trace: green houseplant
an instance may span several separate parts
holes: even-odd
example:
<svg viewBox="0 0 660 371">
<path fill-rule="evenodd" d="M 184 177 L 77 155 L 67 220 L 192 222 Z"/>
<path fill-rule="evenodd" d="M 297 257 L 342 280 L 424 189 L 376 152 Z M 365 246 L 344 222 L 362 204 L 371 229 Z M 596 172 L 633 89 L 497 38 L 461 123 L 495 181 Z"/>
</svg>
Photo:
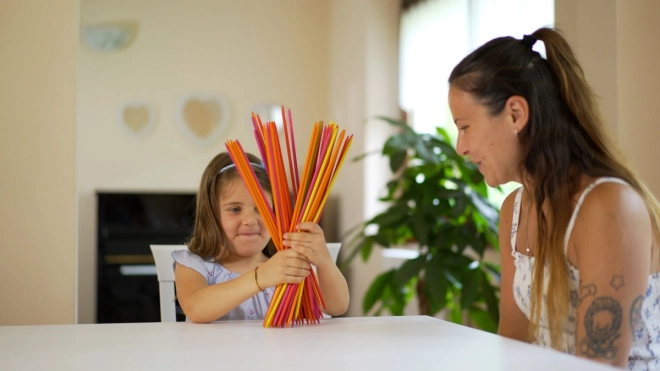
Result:
<svg viewBox="0 0 660 371">
<path fill-rule="evenodd" d="M 498 249 L 497 227 L 499 211 L 487 201 L 487 187 L 478 167 L 456 153 L 446 132 L 438 127 L 436 135 L 418 133 L 403 122 L 384 117 L 377 118 L 401 129 L 399 133 L 390 136 L 382 148 L 382 155 L 387 156 L 394 178 L 386 184 L 387 192 L 380 200 L 390 205 L 386 210 L 361 224 L 351 231 L 355 234 L 348 243 L 349 254 L 347 263 L 359 254 L 366 262 L 376 245 L 386 248 L 412 243 L 419 251 L 419 257 L 408 260 L 399 267 L 383 273 L 372 282 L 363 300 L 363 310 L 365 314 L 373 310 L 377 316 L 385 309 L 395 315 L 402 315 L 404 308 L 417 292 L 421 314 L 434 315 L 444 309 L 448 309 L 448 319 L 461 324 L 466 317 L 480 328 L 492 332 L 496 331 L 499 318 L 499 266 L 482 261 L 487 248 Z M 366 154 L 354 159 L 358 161 L 370 154 Z M 376 233 L 366 233 L 376 228 Z"/>
</svg>

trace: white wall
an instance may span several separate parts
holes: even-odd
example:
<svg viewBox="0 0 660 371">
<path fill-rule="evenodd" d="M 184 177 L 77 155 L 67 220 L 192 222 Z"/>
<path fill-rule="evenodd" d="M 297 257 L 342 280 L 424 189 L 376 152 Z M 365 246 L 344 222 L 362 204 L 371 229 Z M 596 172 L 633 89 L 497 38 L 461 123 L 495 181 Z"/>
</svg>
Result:
<svg viewBox="0 0 660 371">
<path fill-rule="evenodd" d="M 137 21 L 140 29 L 137 38 L 129 48 L 115 53 L 103 53 L 80 46 L 78 93 L 79 94 L 77 163 L 78 179 L 80 260 L 79 323 L 95 322 L 96 190 L 196 191 L 203 171 L 211 158 L 225 149 L 224 140 L 240 139 L 247 150 L 256 153 L 249 115 L 254 104 L 264 102 L 281 103 L 291 109 L 296 129 L 298 152 L 305 153 L 313 121 L 335 119 L 342 128 L 347 123 L 328 114 L 329 28 L 329 0 L 281 0 L 220 1 L 210 0 L 180 1 L 176 0 L 83 0 L 81 4 L 81 25 L 126 20 Z M 182 136 L 175 126 L 175 106 L 181 96 L 192 92 L 218 93 L 226 96 L 233 110 L 232 128 L 219 140 L 208 147 L 198 147 Z M 158 122 L 155 130 L 146 138 L 136 139 L 126 134 L 115 120 L 120 105 L 129 100 L 149 101 L 157 108 Z"/>
<path fill-rule="evenodd" d="M 616 131 L 617 121 L 616 65 L 617 61 L 616 24 L 616 7 L 615 0 L 555 0 L 555 25 L 565 36 L 574 51 L 584 70 L 587 79 L 599 97 L 603 113 L 612 130 Z"/>
<path fill-rule="evenodd" d="M 398 30 L 400 1 L 396 0 L 334 0 L 331 7 L 330 76 L 330 114 L 339 122 L 346 123 L 355 137 L 351 151 L 351 157 L 382 147 L 386 137 L 392 131 L 386 124 L 374 121 L 364 122 L 365 118 L 381 115 L 397 118 L 400 114 L 398 103 Z M 340 197 L 340 232 L 344 233 L 384 207 L 377 202 L 378 195 L 374 190 L 383 190 L 390 173 L 386 163 L 378 156 L 371 156 L 365 161 L 345 163 L 335 186 L 335 191 Z M 362 300 L 369 285 L 382 270 L 380 250 L 375 248 L 367 264 L 356 258 L 346 274 L 349 285 L 351 300 L 347 316 L 362 316 Z M 346 254 L 348 250 L 342 250 L 342 255 Z"/>
<path fill-rule="evenodd" d="M 588 81 L 599 96 L 604 114 L 627 154 L 631 164 L 656 197 L 660 197 L 660 174 L 657 170 L 657 162 L 660 157 L 660 148 L 656 143 L 660 135 L 658 120 L 660 116 L 660 106 L 656 103 L 660 95 L 660 73 L 657 68 L 660 63 L 660 27 L 654 18 L 660 13 L 660 2 L 653 0 L 555 0 L 556 26 L 564 32 L 585 72 Z"/>
<path fill-rule="evenodd" d="M 75 169 L 76 75 L 78 28 L 78 0 L 66 0 L 48 2 L 37 0 L 1 0 L 0 5 L 0 174 L 0 204 L 3 208 L 0 221 L 0 325 L 54 324 L 75 323 L 76 206 Z"/>
<path fill-rule="evenodd" d="M 617 58 L 616 81 L 618 100 L 618 134 L 631 162 L 656 197 L 660 200 L 660 173 L 659 169 L 660 149 L 658 142 L 660 138 L 660 73 L 660 25 L 656 19 L 660 13 L 660 2 L 653 0 L 620 1 L 616 2 Z"/>
</svg>

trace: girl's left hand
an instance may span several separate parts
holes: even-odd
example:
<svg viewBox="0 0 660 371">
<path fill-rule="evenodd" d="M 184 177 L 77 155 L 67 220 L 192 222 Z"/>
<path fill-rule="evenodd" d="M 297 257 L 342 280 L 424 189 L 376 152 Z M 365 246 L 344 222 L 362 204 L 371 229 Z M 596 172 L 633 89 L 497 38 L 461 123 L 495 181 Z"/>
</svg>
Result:
<svg viewBox="0 0 660 371">
<path fill-rule="evenodd" d="M 284 233 L 283 245 L 291 248 L 295 251 L 303 255 L 313 264 L 318 267 L 322 267 L 330 264 L 334 265 L 334 262 L 327 247 L 323 231 L 319 225 L 313 222 L 304 222 L 295 227 L 299 232 Z"/>
</svg>

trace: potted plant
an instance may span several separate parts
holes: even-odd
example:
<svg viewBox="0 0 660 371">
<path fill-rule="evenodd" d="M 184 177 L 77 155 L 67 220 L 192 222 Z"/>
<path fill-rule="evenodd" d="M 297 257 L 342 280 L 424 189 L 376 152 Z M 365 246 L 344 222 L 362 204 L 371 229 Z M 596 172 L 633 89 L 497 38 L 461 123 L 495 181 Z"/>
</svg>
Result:
<svg viewBox="0 0 660 371">
<path fill-rule="evenodd" d="M 401 129 L 399 133 L 390 136 L 382 148 L 382 155 L 387 156 L 394 176 L 386 185 L 387 193 L 380 200 L 390 205 L 385 211 L 362 223 L 349 233 L 356 233 L 347 244 L 349 252 L 345 265 L 359 254 L 366 262 L 376 244 L 384 249 L 413 243 L 419 251 L 419 257 L 406 261 L 399 267 L 380 274 L 371 284 L 363 300 L 363 312 L 366 314 L 373 310 L 376 316 L 385 309 L 394 315 L 402 315 L 404 308 L 417 292 L 420 314 L 433 315 L 444 309 L 448 309 L 448 319 L 461 324 L 466 318 L 483 330 L 496 332 L 499 318 L 499 288 L 500 270 L 498 265 L 488 263 L 483 260 L 485 249 L 499 249 L 497 230 L 499 211 L 487 200 L 487 186 L 478 168 L 456 152 L 446 132 L 438 127 L 436 135 L 417 133 L 404 122 L 384 117 L 377 118 Z M 360 161 L 366 154 L 353 160 Z M 376 229 L 375 234 L 366 232 Z"/>
</svg>

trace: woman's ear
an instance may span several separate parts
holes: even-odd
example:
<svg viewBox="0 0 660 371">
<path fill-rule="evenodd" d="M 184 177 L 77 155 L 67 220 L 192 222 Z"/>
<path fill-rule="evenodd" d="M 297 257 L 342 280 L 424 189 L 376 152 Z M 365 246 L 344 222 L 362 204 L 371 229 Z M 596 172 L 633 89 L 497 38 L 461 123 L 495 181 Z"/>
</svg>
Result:
<svg viewBox="0 0 660 371">
<path fill-rule="evenodd" d="M 523 97 L 518 95 L 514 95 L 509 98 L 506 103 L 505 106 L 508 116 L 510 117 L 513 128 L 516 132 L 522 131 L 526 126 L 528 122 L 529 118 L 529 108 L 527 100 Z"/>
</svg>

